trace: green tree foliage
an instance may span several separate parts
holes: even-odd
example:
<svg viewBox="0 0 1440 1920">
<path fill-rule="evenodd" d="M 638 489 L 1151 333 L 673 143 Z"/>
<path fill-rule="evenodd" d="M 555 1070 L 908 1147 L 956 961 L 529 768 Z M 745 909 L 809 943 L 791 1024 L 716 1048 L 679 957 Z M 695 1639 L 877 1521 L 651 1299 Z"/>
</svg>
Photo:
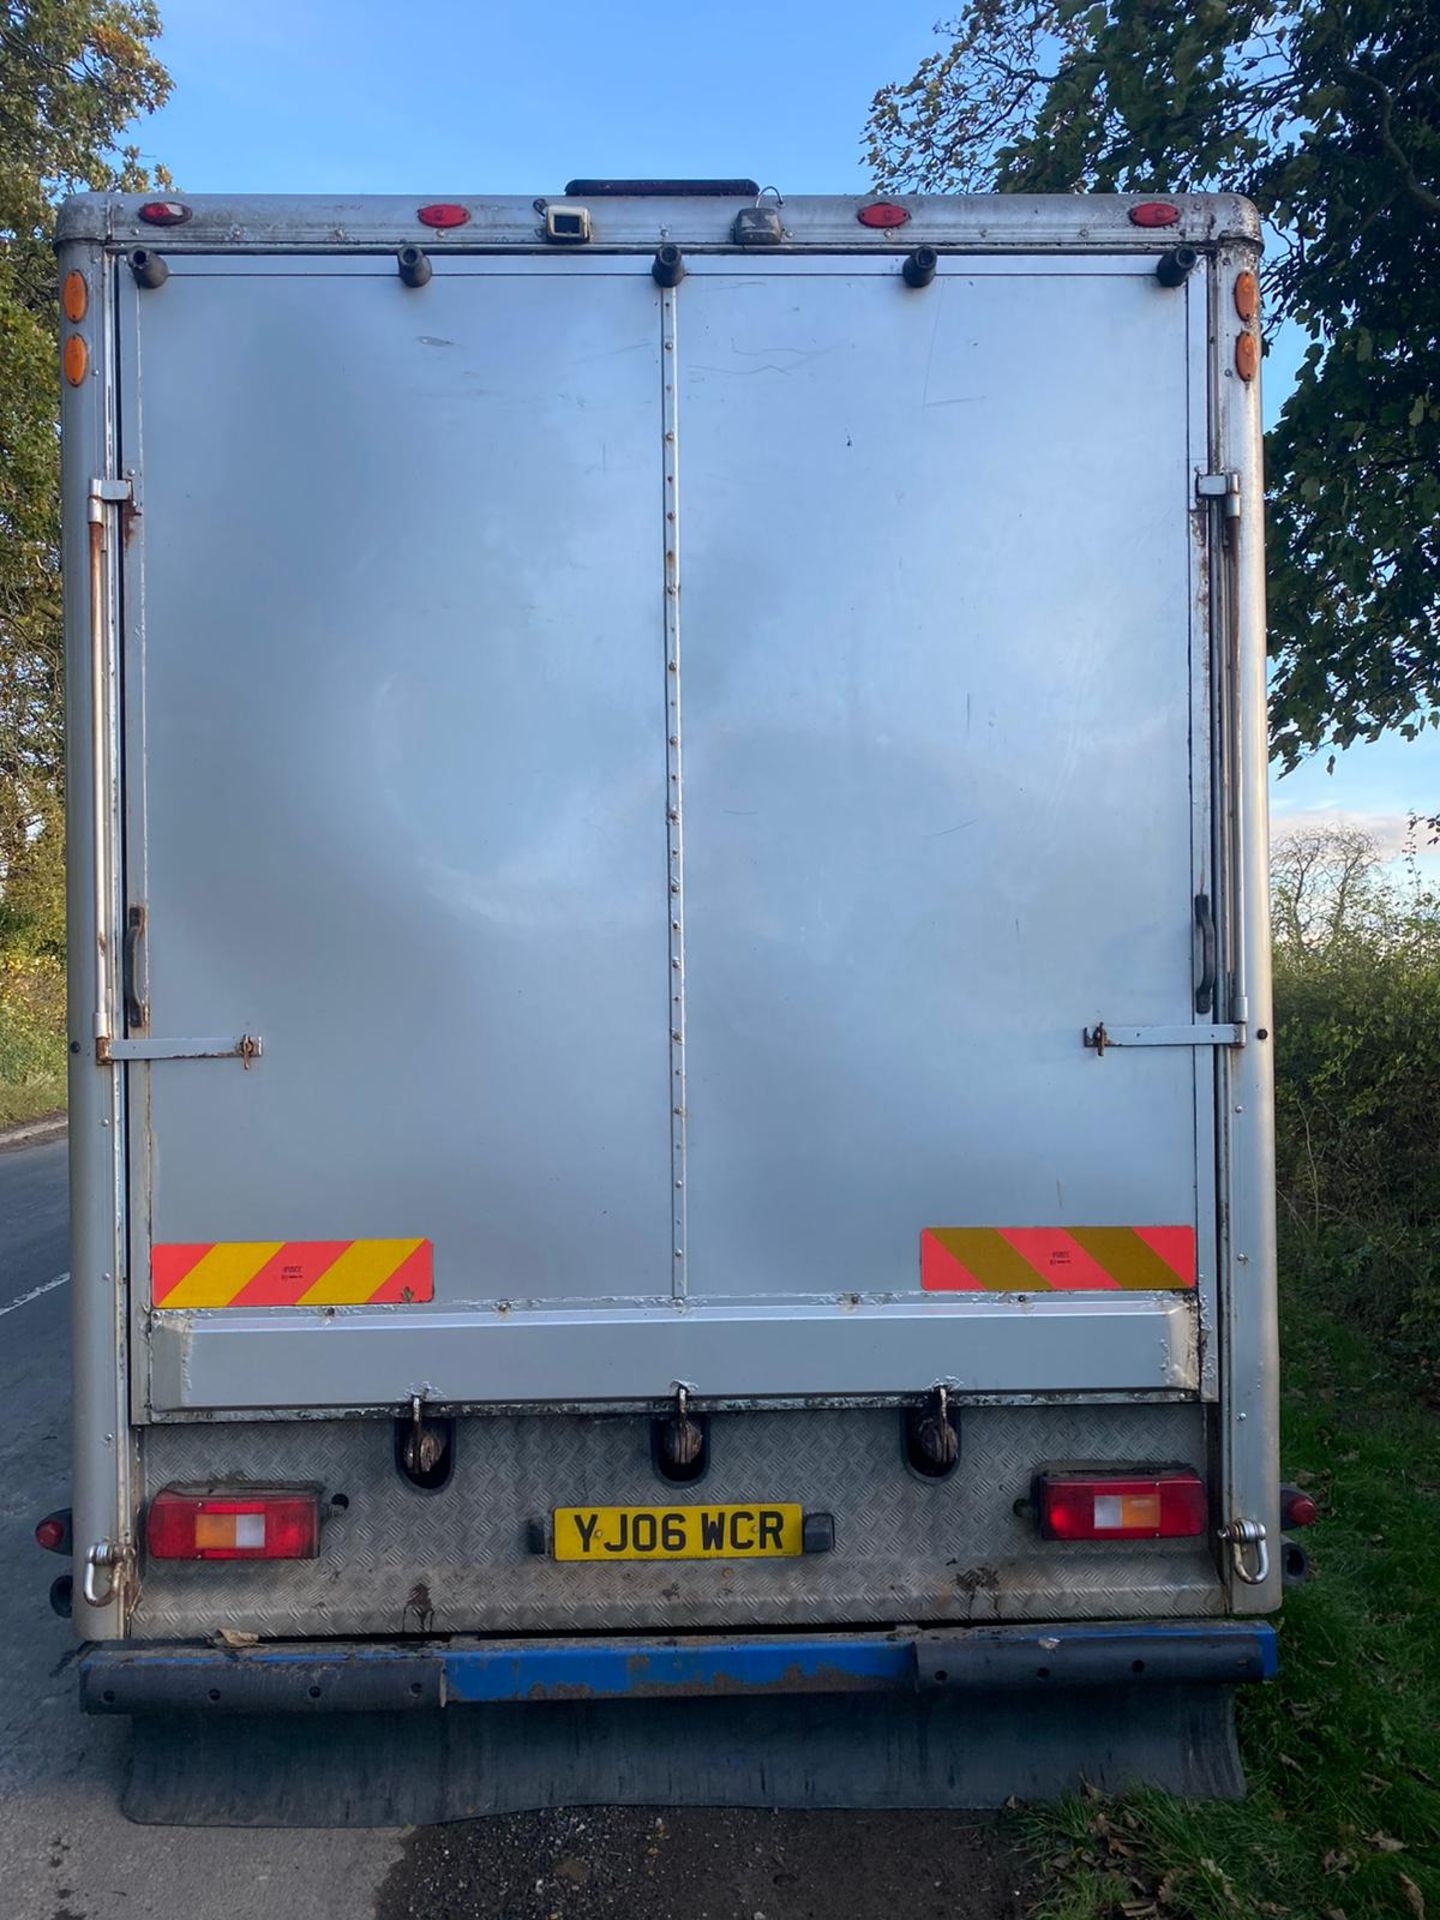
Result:
<svg viewBox="0 0 1440 1920">
<path fill-rule="evenodd" d="M 1281 241 L 1266 281 L 1271 314 L 1297 322 L 1311 339 L 1297 385 L 1268 441 L 1274 749 L 1288 766 L 1312 749 L 1440 722 L 1440 0 L 1197 0 L 1183 7 L 1155 0 L 971 0 L 911 80 L 881 88 L 868 121 L 869 156 L 883 190 L 1242 191 L 1255 201 Z"/>
<path fill-rule="evenodd" d="M 150 48 L 161 27 L 151 0 L 0 0 L 0 946 L 54 950 L 63 942 L 61 789 L 62 667 L 58 565 L 57 302 L 51 241 L 55 203 L 66 193 L 84 188 L 141 190 L 152 182 L 135 147 L 118 145 L 128 124 L 164 101 L 171 83 Z"/>
<path fill-rule="evenodd" d="M 1311 831 L 1280 838 L 1274 854 L 1277 1183 L 1289 1263 L 1333 1308 L 1384 1337 L 1440 1381 L 1440 1141 L 1434 1118 L 1440 1105 L 1440 901 L 1414 877 L 1398 883 L 1381 869 L 1373 844 L 1354 832 Z"/>
</svg>

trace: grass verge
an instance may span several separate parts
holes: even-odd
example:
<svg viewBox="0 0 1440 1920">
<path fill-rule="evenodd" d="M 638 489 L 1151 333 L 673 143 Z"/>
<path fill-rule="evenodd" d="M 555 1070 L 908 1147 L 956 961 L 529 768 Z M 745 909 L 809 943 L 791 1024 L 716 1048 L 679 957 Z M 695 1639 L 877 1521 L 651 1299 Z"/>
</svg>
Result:
<svg viewBox="0 0 1440 1920">
<path fill-rule="evenodd" d="M 1284 1313 L 1283 1459 L 1286 1476 L 1307 1486 L 1321 1504 L 1321 1521 L 1308 1535 L 1316 1577 L 1287 1596 L 1280 1622 L 1281 1678 L 1241 1692 L 1239 1732 L 1251 1793 L 1240 1805 L 1192 1804 L 1152 1791 L 1112 1800 L 1077 1798 L 1029 1817 L 1027 1834 L 1046 1864 L 1048 1880 L 1035 1920 L 1232 1920 L 1284 1915 L 1296 1920 L 1440 1920 L 1440 1420 L 1366 1336 L 1291 1299 Z"/>
<path fill-rule="evenodd" d="M 62 964 L 54 957 L 0 951 L 0 1129 L 31 1121 L 66 1107 L 66 1045 L 64 1019 L 64 980 Z"/>
<path fill-rule="evenodd" d="M 65 1076 L 45 1076 L 21 1085 L 0 1083 L 0 1131 L 45 1118 L 63 1111 L 68 1103 Z"/>
</svg>

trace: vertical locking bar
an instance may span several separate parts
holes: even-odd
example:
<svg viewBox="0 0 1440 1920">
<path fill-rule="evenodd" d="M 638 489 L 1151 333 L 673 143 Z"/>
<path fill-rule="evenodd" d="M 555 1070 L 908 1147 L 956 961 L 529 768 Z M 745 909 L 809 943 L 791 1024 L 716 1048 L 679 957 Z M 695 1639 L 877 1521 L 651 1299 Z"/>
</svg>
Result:
<svg viewBox="0 0 1440 1920">
<path fill-rule="evenodd" d="M 107 936 L 115 890 L 115 851 L 112 827 L 116 789 L 116 767 L 112 748 L 117 715 L 109 565 L 114 509 L 132 500 L 132 489 L 127 479 L 92 478 L 86 512 L 89 549 L 89 623 L 93 857 L 92 864 L 95 916 L 96 964 L 93 1028 L 97 1051 L 113 1036 L 116 1002 L 113 944 Z"/>
<path fill-rule="evenodd" d="M 110 911 L 110 804 L 112 788 L 110 745 L 111 708 L 109 694 L 109 618 L 105 539 L 105 504 L 100 480 L 91 483 L 87 512 L 89 555 L 88 585 L 92 811 L 92 881 L 93 885 L 96 975 L 92 1030 L 97 1047 L 111 1034 L 110 954 L 106 933 Z"/>
<path fill-rule="evenodd" d="M 678 445 L 678 284 L 660 286 L 663 465 L 663 573 L 667 748 L 667 838 L 670 999 L 670 1076 L 672 1211 L 672 1296 L 682 1300 L 687 1292 L 687 1128 L 682 756 L 680 515 Z"/>
<path fill-rule="evenodd" d="M 67 773 L 69 1056 L 71 1342 L 75 1431 L 71 1473 L 76 1634 L 85 1639 L 108 1640 L 125 1632 L 134 1508 L 134 1440 L 129 1420 L 131 1380 L 127 1282 L 126 1075 L 95 1066 L 95 1044 L 113 1036 L 124 920 L 121 898 L 119 607 L 120 516 L 134 504 L 123 472 L 117 406 L 117 302 L 140 298 L 130 273 L 106 256 L 100 222 L 71 208 L 60 212 L 60 274 L 80 273 L 88 286 L 89 374 L 79 386 L 61 383 L 62 558 L 65 582 L 66 723 L 71 748 Z M 88 1570 L 92 1601 L 83 1598 Z"/>
</svg>

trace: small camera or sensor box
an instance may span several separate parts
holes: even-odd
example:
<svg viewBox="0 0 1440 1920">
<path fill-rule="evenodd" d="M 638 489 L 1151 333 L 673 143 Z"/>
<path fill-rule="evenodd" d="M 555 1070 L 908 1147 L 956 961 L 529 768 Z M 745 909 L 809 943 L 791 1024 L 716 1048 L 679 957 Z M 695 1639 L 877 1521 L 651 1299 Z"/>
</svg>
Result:
<svg viewBox="0 0 1440 1920">
<path fill-rule="evenodd" d="M 585 243 L 591 239 L 591 221 L 589 209 L 585 206 L 570 201 L 547 204 L 545 211 L 545 233 L 549 241 L 565 244 Z"/>
</svg>

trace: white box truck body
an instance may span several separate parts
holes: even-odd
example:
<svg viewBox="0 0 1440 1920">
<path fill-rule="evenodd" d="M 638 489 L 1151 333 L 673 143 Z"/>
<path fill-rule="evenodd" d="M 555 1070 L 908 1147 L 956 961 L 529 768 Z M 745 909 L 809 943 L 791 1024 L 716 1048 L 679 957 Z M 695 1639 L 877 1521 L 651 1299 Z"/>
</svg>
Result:
<svg viewBox="0 0 1440 1920">
<path fill-rule="evenodd" d="M 1221 1680 L 1266 1670 L 1279 1587 L 1255 212 L 1235 197 L 794 199 L 581 181 L 562 199 L 75 199 L 63 212 L 76 1398 L 74 1611 L 90 1708 L 127 1713 L 296 1704 L 367 1709 L 654 1693 L 987 1689 L 998 1671 L 1094 1687 Z"/>
</svg>

